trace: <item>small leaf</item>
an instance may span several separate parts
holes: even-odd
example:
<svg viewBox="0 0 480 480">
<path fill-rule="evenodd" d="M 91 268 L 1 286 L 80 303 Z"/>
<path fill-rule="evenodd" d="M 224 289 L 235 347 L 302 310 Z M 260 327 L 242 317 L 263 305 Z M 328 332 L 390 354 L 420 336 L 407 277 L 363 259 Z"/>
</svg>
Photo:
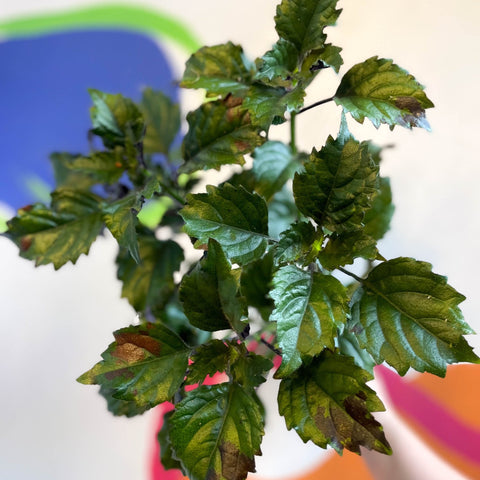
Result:
<svg viewBox="0 0 480 480">
<path fill-rule="evenodd" d="M 190 57 L 186 64 L 185 71 L 180 86 L 186 88 L 202 88 L 206 89 L 209 96 L 233 94 L 240 95 L 246 91 L 251 81 L 251 68 L 244 56 L 242 47 L 229 42 L 228 43 L 209 47 L 207 46 L 201 48 Z"/>
<path fill-rule="evenodd" d="M 293 190 L 297 207 L 305 215 L 315 220 L 317 224 L 337 233 L 345 233 L 354 231 L 362 228 L 365 212 L 371 205 L 372 198 L 377 191 L 377 181 L 378 167 L 373 161 L 369 151 L 369 145 L 364 142 L 360 143 L 351 136 L 343 120 L 338 139 L 329 137 L 325 146 L 318 153 L 314 148 L 308 160 L 304 165 L 305 172 L 295 174 L 293 182 Z"/>
<path fill-rule="evenodd" d="M 92 194 L 64 188 L 52 193 L 52 204 L 50 208 L 40 204 L 34 204 L 19 210 L 17 216 L 7 222 L 8 228 L 4 235 L 18 245 L 22 257 L 35 261 L 36 266 L 52 263 L 56 270 L 70 261 L 75 264 L 80 254 L 87 254 L 92 244 L 100 232 L 103 226 L 102 214 L 100 210 L 100 198 Z"/>
<path fill-rule="evenodd" d="M 118 270 L 117 275 L 122 282 L 122 297 L 126 297 L 136 311 L 141 312 L 148 310 L 158 313 L 165 305 L 174 292 L 175 286 L 173 275 L 179 269 L 184 257 L 182 248 L 175 242 L 171 240 L 164 241 L 156 239 L 154 233 L 149 233 L 146 229 L 140 231 L 138 236 L 140 263 L 136 263 L 132 257 L 124 250 L 119 252 L 117 259 Z"/>
<path fill-rule="evenodd" d="M 363 124 L 365 117 L 370 119 L 374 126 L 378 128 L 383 123 L 388 124 L 392 129 L 396 124 L 407 128 L 420 127 L 429 130 L 429 125 L 425 118 L 425 110 L 434 106 L 424 92 L 424 87 L 416 81 L 414 77 L 388 59 L 380 59 L 376 56 L 370 58 L 364 62 L 354 66 L 344 75 L 335 95 L 335 102 L 343 107 L 346 112 L 350 112 L 354 119 Z"/>
<path fill-rule="evenodd" d="M 430 264 L 409 258 L 398 258 L 380 264 L 372 270 L 360 289 L 356 291 L 352 300 L 352 316 L 348 328 L 356 334 L 361 347 L 367 349 L 378 365 L 385 361 L 397 370 L 403 376 L 410 367 L 420 372 L 426 371 L 444 377 L 447 364 L 462 362 L 480 363 L 478 359 L 462 335 L 474 333 L 465 322 L 458 305 L 466 298 L 448 285 L 445 277 L 432 273 Z"/>
<path fill-rule="evenodd" d="M 200 108 L 186 115 L 189 128 L 182 145 L 185 163 L 179 168 L 182 173 L 191 173 L 198 170 L 214 168 L 218 170 L 223 164 L 244 164 L 244 155 L 252 152 L 256 147 L 261 145 L 265 140 L 260 134 L 260 128 L 252 124 L 245 108 L 239 103 L 233 102 L 233 107 L 226 101 L 214 101 L 203 104 Z"/>
<path fill-rule="evenodd" d="M 341 266 L 352 264 L 356 258 L 362 258 L 372 260 L 379 258 L 376 240 L 361 230 L 337 235 L 335 234 L 331 236 L 323 250 L 318 253 L 318 258 L 324 268 L 329 270 L 333 270 Z"/>
<path fill-rule="evenodd" d="M 300 165 L 297 159 L 293 157 L 291 150 L 288 146 L 281 142 L 275 141 L 268 141 L 253 152 L 254 159 L 252 172 L 256 180 L 256 192 L 262 196 L 268 201 L 274 194 L 280 190 L 283 186 L 293 175 Z"/>
<path fill-rule="evenodd" d="M 278 264 L 298 261 L 303 256 L 307 255 L 312 249 L 321 248 L 322 243 L 322 239 L 317 239 L 314 226 L 309 222 L 299 222 L 294 224 L 287 230 L 281 233 L 280 239 L 274 250 L 275 260 Z"/>
<path fill-rule="evenodd" d="M 330 44 L 326 44 L 323 48 L 317 50 L 313 50 L 305 59 L 302 66 L 302 72 L 305 77 L 307 70 L 312 74 L 325 68 L 330 67 L 337 73 L 339 72 L 340 68 L 343 64 L 343 59 L 340 54 L 342 48 Z"/>
<path fill-rule="evenodd" d="M 188 376 L 186 382 L 188 384 L 202 384 L 207 376 L 213 377 L 218 372 L 224 372 L 228 369 L 228 365 L 230 357 L 230 345 L 221 340 L 213 339 L 208 342 L 198 346 L 195 350 L 191 359 L 193 363 L 189 367 Z"/>
<path fill-rule="evenodd" d="M 128 401 L 119 399 L 114 397 L 115 389 L 107 387 L 106 385 L 101 385 L 99 392 L 107 401 L 107 409 L 115 416 L 124 416 L 128 418 L 133 417 L 137 415 L 142 415 L 149 408 L 143 405 L 140 407 L 133 401 Z"/>
<path fill-rule="evenodd" d="M 254 389 L 266 381 L 266 373 L 273 368 L 273 362 L 269 359 L 263 356 L 248 351 L 244 343 L 235 345 L 233 352 L 237 353 L 232 359 L 230 367 L 230 375 L 232 380 L 242 385 L 244 388 L 253 390 Z"/>
<path fill-rule="evenodd" d="M 180 286 L 180 299 L 183 304 L 185 314 L 193 326 L 208 331 L 216 331 L 230 328 L 240 334 L 245 328 L 244 320 L 248 314 L 246 302 L 239 294 L 239 275 L 232 271 L 229 263 L 219 243 L 211 238 L 208 243 L 208 251 L 205 257 L 198 263 L 193 271 L 184 277 Z"/>
<path fill-rule="evenodd" d="M 311 51 L 323 48 L 325 45 L 326 36 L 323 31 L 325 27 L 334 25 L 342 10 L 335 8 L 338 0 L 282 0 L 281 4 L 277 8 L 277 12 L 275 18 L 276 29 L 280 37 L 293 43 L 297 49 L 299 57 L 302 58 L 309 54 Z"/>
<path fill-rule="evenodd" d="M 372 417 L 371 412 L 384 410 L 384 406 L 375 393 L 365 383 L 373 378 L 368 372 L 355 365 L 352 358 L 326 351 L 320 356 L 315 358 L 310 365 L 301 367 L 295 374 L 281 381 L 278 397 L 280 415 L 285 417 L 288 430 L 294 428 L 304 442 L 310 441 L 325 449 L 329 444 L 340 454 L 346 449 L 360 454 L 360 446 L 386 454 L 391 454 L 391 449 L 384 435 L 382 426 Z"/>
<path fill-rule="evenodd" d="M 126 98 L 119 94 L 109 94 L 91 88 L 89 92 L 94 105 L 91 108 L 91 117 L 94 133 L 102 138 L 104 144 L 107 148 L 111 148 L 117 145 L 124 146 L 127 142 L 134 145 L 142 141 L 145 130 L 145 125 L 142 114 L 139 109 L 130 99 Z"/>
<path fill-rule="evenodd" d="M 279 269 L 274 278 L 274 287 L 270 294 L 275 303 L 275 308 L 269 320 L 277 322 L 277 339 L 282 352 L 282 365 L 275 375 L 279 379 L 289 375 L 301 366 L 303 361 L 308 360 L 322 352 L 324 348 L 334 349 L 335 345 L 334 341 L 337 333 L 337 328 L 343 325 L 347 320 L 348 300 L 344 286 L 335 277 L 323 275 L 319 273 L 302 270 L 293 265 L 288 265 Z"/>
<path fill-rule="evenodd" d="M 268 228 L 267 207 L 264 200 L 260 196 L 248 192 L 242 187 L 237 188 L 225 183 L 222 187 L 207 186 L 207 193 L 193 194 L 187 196 L 187 205 L 179 212 L 185 222 L 185 231 L 191 236 L 197 239 L 195 247 L 199 247 L 207 243 L 209 238 L 217 240 L 232 263 L 245 264 L 262 256 L 267 246 Z"/>
<path fill-rule="evenodd" d="M 247 109 L 250 115 L 252 124 L 257 126 L 267 132 L 272 123 L 278 124 L 285 121 L 284 114 L 287 112 L 297 111 L 301 109 L 303 105 L 306 92 L 301 84 L 290 90 L 280 87 L 271 87 L 259 84 L 255 84 L 250 89 L 243 103 L 243 107 Z"/>
<path fill-rule="evenodd" d="M 235 383 L 224 383 L 219 385 L 209 386 L 202 386 L 188 393 L 185 399 L 176 406 L 176 410 L 171 419 L 172 425 L 170 436 L 174 450 L 190 480 L 245 480 L 249 472 L 255 471 L 254 455 L 260 454 L 260 443 L 264 433 L 262 414 L 256 398 L 252 393 Z"/>
<path fill-rule="evenodd" d="M 143 92 L 141 102 L 139 107 L 142 112 L 147 126 L 143 145 L 145 153 L 159 153 L 168 154 L 171 146 L 176 136 L 180 129 L 180 112 L 179 105 L 175 103 L 167 96 L 160 91 L 155 91 L 150 88 L 146 88 Z"/>
<path fill-rule="evenodd" d="M 359 345 L 356 335 L 345 328 L 338 336 L 338 349 L 340 354 L 353 358 L 356 365 L 357 365 L 368 372 L 372 375 L 374 374 L 374 368 L 376 364 L 369 353 Z"/>
<path fill-rule="evenodd" d="M 102 355 L 103 360 L 98 363 L 90 370 L 78 378 L 79 382 L 85 384 L 98 384 L 111 391 L 113 397 L 135 403 L 138 408 L 143 409 L 151 408 L 160 403 L 170 400 L 183 382 L 191 349 L 185 345 L 180 338 L 161 324 L 147 324 L 127 327 L 114 332 L 115 340 Z"/>
</svg>

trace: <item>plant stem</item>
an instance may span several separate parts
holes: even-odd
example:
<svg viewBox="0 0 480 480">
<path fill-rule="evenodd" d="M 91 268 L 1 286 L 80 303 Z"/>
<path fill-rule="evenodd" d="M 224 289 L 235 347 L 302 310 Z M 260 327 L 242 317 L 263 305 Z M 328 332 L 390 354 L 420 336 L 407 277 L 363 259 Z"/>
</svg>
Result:
<svg viewBox="0 0 480 480">
<path fill-rule="evenodd" d="M 364 281 L 365 280 L 361 278 L 354 274 L 355 273 L 350 272 L 342 267 L 337 267 L 338 269 L 339 270 L 345 274 L 353 278 L 360 283 L 363 283 Z"/>
<path fill-rule="evenodd" d="M 333 101 L 334 97 L 332 95 L 332 97 L 325 99 L 321 100 L 299 110 L 298 113 L 299 114 L 309 110 L 313 108 L 329 102 L 332 101 Z"/>
<path fill-rule="evenodd" d="M 170 196 L 181 204 L 184 205 L 185 202 L 183 198 L 181 197 L 162 182 L 159 182 L 159 184 L 166 193 L 170 195 Z"/>
<path fill-rule="evenodd" d="M 290 121 L 290 145 L 292 154 L 294 155 L 297 153 L 296 142 L 296 113 L 292 111 Z"/>
</svg>

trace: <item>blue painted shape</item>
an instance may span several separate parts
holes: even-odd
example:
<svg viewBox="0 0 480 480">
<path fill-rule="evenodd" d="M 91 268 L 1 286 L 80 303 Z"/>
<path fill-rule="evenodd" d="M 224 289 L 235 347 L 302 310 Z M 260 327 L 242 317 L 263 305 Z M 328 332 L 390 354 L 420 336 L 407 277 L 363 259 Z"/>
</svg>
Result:
<svg viewBox="0 0 480 480">
<path fill-rule="evenodd" d="M 65 151 L 73 153 L 88 153 L 87 131 L 90 127 L 89 107 L 91 103 L 87 88 L 94 88 L 111 93 L 121 93 L 135 100 L 140 100 L 142 88 L 147 86 L 161 90 L 172 98 L 177 99 L 177 90 L 169 63 L 157 43 L 144 34 L 115 30 L 90 30 L 59 33 L 0 42 L 0 140 L 1 150 L 0 201 L 17 208 L 37 200 L 27 186 L 28 178 L 38 177 L 53 186 L 53 174 L 48 157 L 53 151 Z"/>
</svg>

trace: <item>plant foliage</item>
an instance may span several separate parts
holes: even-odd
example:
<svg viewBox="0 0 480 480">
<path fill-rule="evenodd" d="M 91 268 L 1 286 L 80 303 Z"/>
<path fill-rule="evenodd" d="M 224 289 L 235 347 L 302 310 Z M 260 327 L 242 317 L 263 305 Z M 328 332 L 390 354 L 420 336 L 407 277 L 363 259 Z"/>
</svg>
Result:
<svg viewBox="0 0 480 480">
<path fill-rule="evenodd" d="M 366 117 L 375 125 L 429 128 L 424 113 L 433 106 L 420 82 L 390 60 L 373 57 L 350 68 L 341 78 L 336 92 L 331 98 L 342 110 L 338 136 L 328 138 L 322 149 L 299 153 L 295 140 L 295 116 L 303 112 L 306 88 L 326 68 L 339 72 L 342 64 L 341 49 L 327 42 L 326 28 L 334 25 L 341 13 L 336 0 L 281 0 L 274 20 L 279 40 L 257 60 L 247 59 L 241 46 L 228 43 L 200 48 L 187 62 L 181 87 L 206 90 L 207 101 L 188 114 L 180 158 L 174 144 L 181 127 L 179 106 L 159 92 L 147 88 L 139 105 L 121 95 L 91 90 L 92 135 L 100 138 L 102 147 L 82 156 L 61 152 L 51 155 L 57 186 L 48 205 L 36 204 L 22 208 L 9 222 L 5 235 L 18 245 L 22 257 L 59 268 L 87 253 L 95 238 L 108 229 L 119 244 L 117 267 L 123 295 L 138 313 L 143 322 L 114 332 L 114 341 L 102 355 L 102 360 L 77 379 L 82 383 L 99 385 L 112 413 L 131 417 L 166 401 L 175 403 L 159 436 L 166 468 L 179 468 L 193 480 L 243 480 L 254 470 L 264 431 L 264 410 L 255 389 L 268 377 L 275 355 L 282 360 L 273 377 L 280 380 L 278 403 L 288 429 L 294 429 L 303 440 L 342 452 L 345 448 L 360 454 L 360 446 L 389 454 L 391 449 L 373 413 L 383 409 L 383 403 L 365 383 L 372 379 L 373 366 L 386 362 L 403 375 L 410 369 L 444 376 L 448 363 L 480 362 L 463 336 L 472 332 L 457 306 L 465 299 L 426 263 L 410 258 L 384 259 L 377 245 L 388 229 L 393 210 L 389 179 L 381 176 L 381 150 L 369 142 L 356 140 L 348 129 L 347 113 L 361 124 Z M 203 193 L 191 192 L 203 171 L 236 164 L 244 168 L 220 185 L 208 185 Z M 292 123 L 290 144 L 269 140 L 269 131 L 287 120 Z M 176 235 L 186 232 L 200 255 L 187 264 Z M 154 223 L 145 221 L 140 212 L 146 202 L 162 205 L 163 215 Z M 368 269 L 362 279 L 344 267 L 362 258 Z M 156 230 L 170 229 L 171 239 L 158 240 Z M 223 371 L 222 383 L 212 385 L 205 380 Z M 345 286 L 337 273 L 348 273 L 355 282 Z"/>
</svg>

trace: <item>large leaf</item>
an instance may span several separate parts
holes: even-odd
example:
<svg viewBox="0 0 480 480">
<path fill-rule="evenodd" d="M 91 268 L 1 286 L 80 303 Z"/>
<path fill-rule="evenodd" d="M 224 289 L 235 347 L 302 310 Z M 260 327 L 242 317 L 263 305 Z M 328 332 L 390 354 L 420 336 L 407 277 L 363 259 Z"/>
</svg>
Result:
<svg viewBox="0 0 480 480">
<path fill-rule="evenodd" d="M 373 378 L 368 372 L 355 365 L 352 358 L 326 351 L 320 356 L 315 358 L 311 364 L 303 367 L 290 377 L 281 381 L 278 397 L 280 415 L 284 416 L 288 430 L 294 428 L 304 442 L 311 441 L 324 449 L 330 444 L 340 455 L 345 448 L 360 455 L 360 446 L 383 453 L 390 454 L 391 450 L 380 424 L 372 417 L 371 412 L 384 410 L 383 405 L 374 392 L 365 383 Z"/>
<path fill-rule="evenodd" d="M 100 199 L 92 194 L 64 188 L 52 193 L 52 203 L 50 209 L 42 204 L 34 204 L 19 210 L 16 217 L 7 222 L 8 230 L 4 235 L 18 245 L 22 257 L 35 261 L 36 266 L 52 263 L 56 270 L 70 261 L 74 264 L 81 254 L 87 254 L 91 245 L 103 227 L 102 213 L 100 209 Z"/>
<path fill-rule="evenodd" d="M 302 58 L 312 51 L 323 48 L 325 44 L 326 36 L 323 31 L 325 27 L 334 25 L 342 10 L 336 8 L 337 0 L 282 0 L 281 4 L 277 8 L 277 13 L 275 17 L 275 21 L 276 29 L 280 37 L 293 43 L 297 49 L 300 58 Z"/>
<path fill-rule="evenodd" d="M 250 66 L 244 56 L 242 47 L 229 42 L 225 44 L 202 47 L 190 57 L 186 64 L 185 71 L 180 85 L 185 88 L 204 88 L 209 95 L 225 95 L 231 93 L 237 95 L 244 93 L 248 88 L 252 75 Z"/>
<path fill-rule="evenodd" d="M 242 187 L 236 187 L 226 184 L 221 187 L 207 186 L 207 193 L 193 194 L 187 196 L 187 205 L 179 212 L 185 222 L 185 231 L 191 236 L 197 239 L 195 244 L 196 248 L 208 243 L 208 239 L 212 238 L 219 242 L 226 254 L 233 263 L 245 264 L 261 257 L 267 247 L 268 222 L 266 202 L 259 196 L 248 192 Z"/>
<path fill-rule="evenodd" d="M 325 146 L 318 153 L 314 148 L 308 160 L 304 165 L 306 172 L 294 174 L 293 190 L 297 207 L 305 215 L 314 219 L 317 224 L 337 233 L 344 233 L 354 231 L 362 228 L 365 211 L 370 207 L 372 198 L 377 189 L 377 181 L 378 167 L 373 160 L 369 152 L 369 145 L 364 142 L 360 143 L 353 138 L 348 131 L 344 119 L 337 140 L 329 137 Z"/>
<path fill-rule="evenodd" d="M 216 331 L 230 328 L 240 334 L 246 326 L 242 322 L 247 316 L 247 305 L 244 298 L 239 295 L 240 280 L 239 275 L 231 269 L 231 264 L 227 259 L 220 245 L 217 241 L 210 239 L 208 243 L 208 251 L 206 255 L 196 266 L 192 272 L 184 277 L 180 286 L 180 299 L 183 304 L 185 314 L 193 326 L 208 331 Z"/>
<path fill-rule="evenodd" d="M 115 340 L 102 355 L 103 360 L 98 363 L 91 369 L 78 378 L 79 382 L 85 384 L 98 384 L 112 392 L 113 397 L 135 403 L 139 409 L 151 408 L 160 403 L 171 400 L 183 381 L 187 368 L 189 355 L 191 350 L 179 337 L 162 325 L 149 323 L 141 325 L 127 327 L 114 332 Z"/>
<path fill-rule="evenodd" d="M 263 434 L 263 420 L 260 407 L 254 394 L 235 383 L 225 383 L 213 386 L 202 386 L 191 392 L 177 406 L 171 420 L 170 438 L 176 455 L 180 460 L 190 480 L 244 480 L 250 472 L 256 471 L 254 456 L 260 454 L 260 445 Z"/>
<path fill-rule="evenodd" d="M 93 126 L 93 132 L 97 135 L 101 137 L 106 147 L 111 148 L 117 145 L 123 146 L 129 143 L 135 145 L 142 141 L 145 130 L 145 125 L 142 114 L 138 107 L 130 99 L 126 98 L 119 94 L 109 94 L 91 88 L 89 92 L 94 105 L 91 108 L 91 118 Z"/>
<path fill-rule="evenodd" d="M 257 182 L 255 190 L 268 201 L 274 194 L 280 190 L 283 186 L 293 175 L 300 165 L 297 159 L 293 157 L 291 150 L 288 146 L 281 142 L 275 141 L 268 141 L 253 152 L 254 160 L 252 170 L 254 176 Z"/>
<path fill-rule="evenodd" d="M 352 299 L 352 316 L 348 328 L 356 334 L 361 346 L 367 349 L 377 363 L 387 362 L 403 376 L 410 367 L 421 372 L 425 371 L 441 376 L 445 375 L 447 363 L 468 362 L 479 363 L 478 359 L 462 335 L 474 332 L 465 322 L 458 306 L 465 298 L 448 284 L 445 277 L 432 273 L 430 264 L 409 258 L 398 258 L 380 264 L 372 270 Z"/>
<path fill-rule="evenodd" d="M 171 146 L 180 128 L 180 112 L 179 105 L 175 103 L 167 96 L 160 91 L 155 91 L 147 87 L 143 92 L 141 102 L 139 106 L 143 114 L 146 125 L 146 131 L 143 145 L 145 153 L 159 153 L 168 154 Z"/>
<path fill-rule="evenodd" d="M 175 242 L 171 240 L 162 241 L 157 239 L 154 234 L 140 233 L 138 237 L 140 262 L 138 265 L 128 252 L 121 250 L 117 258 L 118 269 L 117 276 L 122 282 L 122 296 L 126 297 L 135 310 L 140 312 L 147 310 L 158 312 L 167 302 L 174 292 L 175 286 L 173 275 L 179 269 L 184 257 L 182 248 Z"/>
<path fill-rule="evenodd" d="M 301 366 L 303 361 L 308 360 L 322 352 L 324 348 L 334 349 L 337 329 L 347 321 L 348 301 L 345 288 L 336 278 L 318 273 L 302 270 L 293 265 L 288 265 L 279 269 L 274 278 L 273 283 L 274 287 L 270 294 L 275 301 L 275 308 L 269 320 L 277 322 L 277 339 L 282 352 L 282 365 L 275 375 L 280 378 L 289 375 Z"/>
<path fill-rule="evenodd" d="M 260 127 L 253 125 L 247 112 L 240 103 L 225 101 L 212 101 L 204 104 L 196 110 L 186 115 L 189 128 L 183 142 L 183 155 L 185 162 L 180 168 L 183 173 L 191 173 L 198 170 L 213 168 L 217 169 L 226 164 L 244 164 L 244 155 L 250 153 L 258 146 L 265 142 L 265 138 L 260 135 Z"/>
<path fill-rule="evenodd" d="M 367 116 L 377 128 L 382 123 L 388 124 L 392 129 L 396 124 L 407 128 L 418 127 L 429 129 L 429 125 L 425 118 L 425 110 L 434 106 L 424 92 L 424 87 L 416 81 L 414 77 L 388 59 L 380 59 L 376 56 L 368 59 L 364 62 L 354 66 L 344 75 L 335 95 L 335 102 L 340 105 L 355 118 L 361 124 Z"/>
</svg>

